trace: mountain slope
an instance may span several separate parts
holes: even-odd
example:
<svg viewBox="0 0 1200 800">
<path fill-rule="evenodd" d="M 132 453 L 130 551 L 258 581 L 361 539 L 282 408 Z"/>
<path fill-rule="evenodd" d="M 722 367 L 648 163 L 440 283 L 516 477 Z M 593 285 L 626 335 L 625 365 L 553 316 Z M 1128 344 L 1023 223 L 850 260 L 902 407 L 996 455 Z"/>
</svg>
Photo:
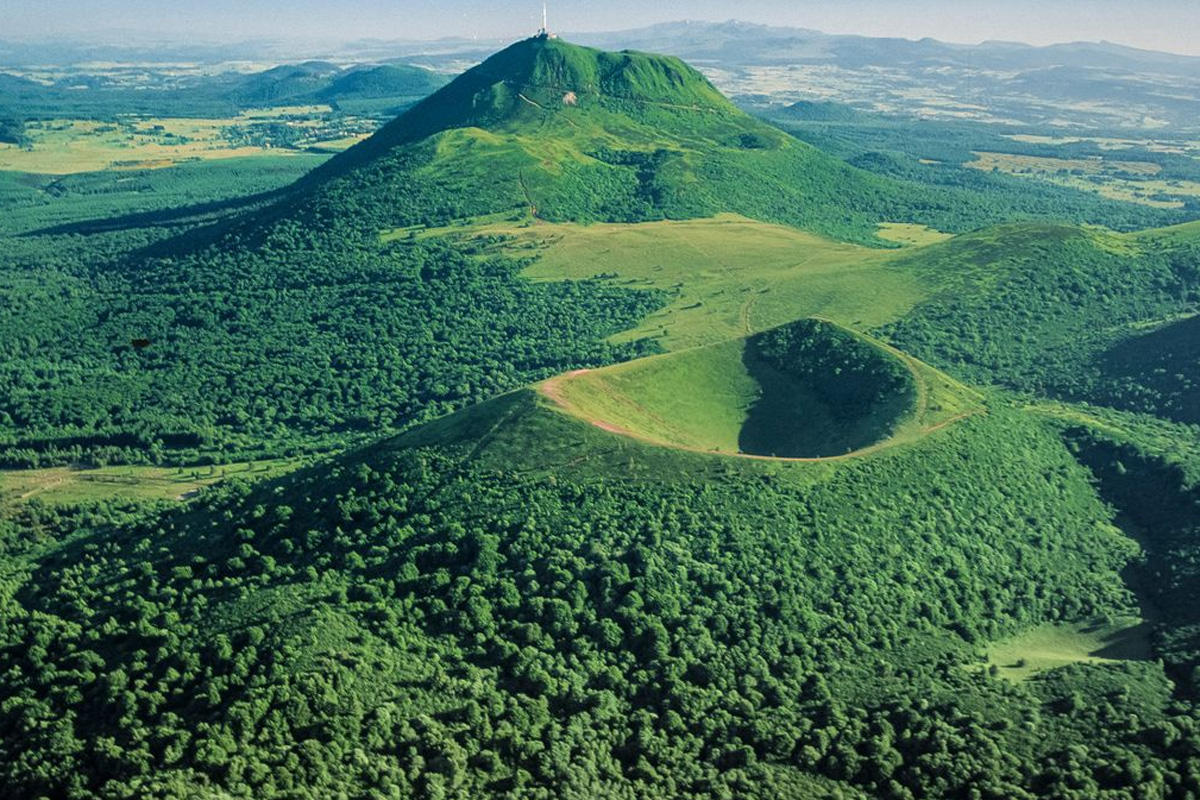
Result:
<svg viewBox="0 0 1200 800">
<path fill-rule="evenodd" d="M 291 202 L 278 209 L 276 217 L 328 221 L 350 217 L 362 231 L 446 223 L 460 218 L 497 213 L 526 214 L 557 221 L 633 221 L 710 216 L 724 210 L 793 225 L 840 238 L 874 242 L 875 224 L 890 216 L 918 217 L 941 202 L 934 194 L 913 199 L 912 188 L 856 170 L 736 109 L 701 74 L 677 59 L 631 52 L 607 53 L 544 37 L 517 43 L 464 74 L 359 145 L 327 163 L 299 185 Z"/>
</svg>

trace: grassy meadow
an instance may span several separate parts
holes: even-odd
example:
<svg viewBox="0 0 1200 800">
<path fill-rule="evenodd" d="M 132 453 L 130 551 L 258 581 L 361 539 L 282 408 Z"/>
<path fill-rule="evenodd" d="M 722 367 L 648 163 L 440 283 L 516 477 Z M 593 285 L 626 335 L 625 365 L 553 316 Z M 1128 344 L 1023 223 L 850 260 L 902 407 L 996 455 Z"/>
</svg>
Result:
<svg viewBox="0 0 1200 800">
<path fill-rule="evenodd" d="M 1151 627 L 1145 620 L 1130 615 L 1111 619 L 1094 619 L 1068 624 L 1039 626 L 1008 639 L 994 643 L 988 650 L 988 664 L 998 669 L 1000 675 L 1014 681 L 1025 680 L 1052 669 L 1078 663 L 1115 663 L 1123 661 L 1145 661 L 1153 657 L 1149 639 Z"/>
<path fill-rule="evenodd" d="M 277 459 L 250 462 L 171 468 L 163 467 L 117 466 L 87 469 L 66 467 L 30 470 L 0 470 L 0 508 L 7 504 L 27 502 L 35 499 L 43 503 L 58 505 L 70 505 L 114 499 L 145 501 L 184 500 L 200 491 L 228 479 L 260 480 L 282 476 L 298 468 L 302 461 Z"/>
<path fill-rule="evenodd" d="M 761 222 L 725 213 L 714 218 L 629 224 L 560 224 L 483 220 L 479 224 L 431 231 L 429 235 L 504 236 L 503 250 L 516 256 L 537 256 L 523 274 L 534 281 L 580 280 L 603 275 L 621 287 L 667 290 L 672 296 L 668 305 L 636 327 L 613 338 L 621 342 L 650 336 L 672 351 L 735 339 L 807 316 L 818 316 L 855 328 L 872 328 L 898 318 L 923 297 L 919 285 L 910 276 L 889 267 L 900 251 L 875 249 L 835 241 L 789 227 Z"/>
</svg>

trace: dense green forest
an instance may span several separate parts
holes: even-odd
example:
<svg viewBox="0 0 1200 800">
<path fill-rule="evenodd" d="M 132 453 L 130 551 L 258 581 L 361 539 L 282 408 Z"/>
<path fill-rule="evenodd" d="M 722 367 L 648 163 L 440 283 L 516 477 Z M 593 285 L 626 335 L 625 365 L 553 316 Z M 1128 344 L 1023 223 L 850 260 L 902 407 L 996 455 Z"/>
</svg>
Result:
<svg viewBox="0 0 1200 800">
<path fill-rule="evenodd" d="M 626 443 L 614 454 L 610 435 L 539 408 L 531 393 L 518 393 L 473 411 L 440 446 L 402 439 L 257 491 L 234 486 L 190 509 L 149 521 L 84 532 L 41 546 L 6 591 L 2 754 L 13 796 L 183 796 L 205 785 L 237 796 L 347 796 L 686 797 L 1088 797 L 1185 797 L 1196 788 L 1200 719 L 1178 699 L 1191 690 L 1186 674 L 1175 695 L 1158 667 L 1140 663 L 1061 670 L 1029 685 L 1010 685 L 977 665 L 980 644 L 1028 625 L 1125 611 L 1134 606 L 1117 573 L 1135 552 L 1054 430 L 1003 408 L 895 456 L 831 469 L 737 467 L 713 474 L 713 460 Z M 1174 612 L 1194 624 L 1195 607 L 1180 596 Z M 1195 654 L 1180 648 L 1181 668 L 1195 664 Z M 559 443 L 548 452 L 526 447 L 540 441 Z"/>
<path fill-rule="evenodd" d="M 178 272 L 167 258 L 151 274 L 101 270 L 45 289 L 29 278 L 17 284 L 3 321 L 8 332 L 1 337 L 0 427 L 8 433 L 0 457 L 9 465 L 105 460 L 181 461 L 216 452 L 226 458 L 261 457 L 341 444 L 349 437 L 400 428 L 555 373 L 646 353 L 646 345 L 608 346 L 601 339 L 630 326 L 658 304 L 656 295 L 612 289 L 596 283 L 532 284 L 517 277 L 519 265 L 502 259 L 474 257 L 443 242 L 401 242 L 382 252 L 372 249 L 313 250 L 301 273 L 292 271 L 294 252 L 282 263 L 265 254 L 256 259 L 189 261 Z M 56 315 L 45 314 L 48 302 L 55 302 Z"/>
<path fill-rule="evenodd" d="M 24 146 L 28 141 L 24 128 L 24 123 L 20 120 L 9 118 L 0 118 L 0 143 L 5 143 L 20 146 Z"/>
<path fill-rule="evenodd" d="M 1189 689 L 1192 699 L 1200 687 L 1200 620 L 1194 610 L 1200 607 L 1200 507 L 1200 492 L 1180 465 L 1174 464 L 1138 442 L 1121 439 L 1090 428 L 1074 428 L 1068 431 L 1068 439 L 1082 462 L 1094 471 L 1103 497 L 1123 512 L 1144 550 L 1143 561 L 1137 566 L 1136 579 L 1163 618 L 1156 649 L 1161 656 L 1170 675 Z"/>
<path fill-rule="evenodd" d="M 603 338 L 631 326 L 662 301 L 652 293 L 630 292 L 590 283 L 533 284 L 518 278 L 519 261 L 478 257 L 468 248 L 444 241 L 400 241 L 385 248 L 348 225 L 323 226 L 319 239 L 294 222 L 278 223 L 257 251 L 223 239 L 213 246 L 207 231 L 269 207 L 280 184 L 296 178 L 302 165 L 289 158 L 226 164 L 200 164 L 159 171 L 44 178 L 15 176 L 0 184 L 10 235 L 0 239 L 7 299 L 0 308 L 0 463 L 10 466 L 89 462 L 178 463 L 260 457 L 338 447 L 386 429 L 397 429 L 564 370 L 647 353 L 647 345 L 608 346 Z"/>
<path fill-rule="evenodd" d="M 254 483 L 232 478 L 186 502 L 49 502 L 0 494 L 0 798 L 88 798 L 618 798 L 1195 800 L 1200 794 L 1200 463 L 1193 331 L 1200 290 L 1200 230 L 1193 225 L 1126 235 L 1076 222 L 1135 228 L 1189 217 L 982 174 L 928 178 L 907 169 L 917 144 L 848 138 L 824 152 L 738 111 L 693 69 L 675 59 L 594 51 L 540 38 L 501 52 L 345 155 L 193 164 L 166 170 L 53 177 L 0 173 L 0 467 L 19 468 L 123 462 L 183 465 L 323 452 L 295 474 Z M 877 406 L 914 406 L 923 390 L 912 355 L 985 390 L 973 413 L 939 417 L 893 448 L 850 458 L 789 462 L 671 449 L 568 415 L 535 380 L 654 353 L 656 340 L 612 341 L 656 313 L 673 294 L 611 279 L 533 283 L 520 270 L 538 251 L 498 250 L 494 241 L 427 230 L 485 214 L 515 224 L 697 218 L 727 210 L 881 248 L 879 222 L 916 222 L 964 235 L 888 256 L 910 298 L 876 334 L 903 350 L 895 358 L 831 323 L 805 319 L 752 336 L 742 366 L 784 371 L 847 423 Z M 1126 618 L 1143 651 L 1106 642 L 1018 680 L 993 647 L 1031 633 L 1107 630 Z M 866 123 L 826 107 L 831 125 Z M 743 332 L 761 288 L 748 287 Z M 947 149 L 970 144 L 950 127 Z"/>
</svg>

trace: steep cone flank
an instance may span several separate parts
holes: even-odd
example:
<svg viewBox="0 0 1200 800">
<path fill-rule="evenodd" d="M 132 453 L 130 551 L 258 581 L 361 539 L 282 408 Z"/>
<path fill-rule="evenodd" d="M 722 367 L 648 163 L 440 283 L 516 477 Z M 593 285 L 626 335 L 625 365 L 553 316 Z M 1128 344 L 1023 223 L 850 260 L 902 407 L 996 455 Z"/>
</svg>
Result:
<svg viewBox="0 0 1200 800">
<path fill-rule="evenodd" d="M 451 129 L 475 127 L 490 130 L 521 128 L 544 117 L 547 112 L 582 112 L 603 107 L 635 111 L 638 107 L 704 111 L 740 115 L 739 111 L 701 74 L 677 58 L 632 52 L 609 52 L 573 45 L 556 39 L 534 38 L 516 43 L 473 68 L 382 129 L 375 136 L 332 162 L 327 169 L 332 172 L 385 153 L 389 149 Z"/>
</svg>

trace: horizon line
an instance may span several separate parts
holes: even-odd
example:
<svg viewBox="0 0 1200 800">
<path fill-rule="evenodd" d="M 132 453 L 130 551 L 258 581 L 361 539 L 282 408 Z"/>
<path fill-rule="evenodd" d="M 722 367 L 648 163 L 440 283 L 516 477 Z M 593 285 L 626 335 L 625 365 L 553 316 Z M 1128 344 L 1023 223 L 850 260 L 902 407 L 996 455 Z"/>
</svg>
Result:
<svg viewBox="0 0 1200 800">
<path fill-rule="evenodd" d="M 121 36 L 170 44 L 198 49 L 268 44 L 298 46 L 348 46 L 363 43 L 435 44 L 449 42 L 517 42 L 538 35 L 515 36 L 498 33 L 494 36 L 473 36 L 466 34 L 454 34 L 432 37 L 337 36 L 325 38 L 306 35 L 289 36 L 248 34 L 237 38 L 211 38 L 197 39 L 196 35 L 178 30 L 153 31 L 127 28 L 73 30 L 59 34 L 33 34 L 7 33 L 0 35 L 0 43 L 29 44 L 56 42 L 64 44 L 85 44 L 123 49 L 135 49 L 142 43 L 103 41 L 104 37 Z M 815 28 L 770 24 L 732 18 L 722 20 L 691 18 L 680 18 L 627 29 L 598 29 L 560 31 L 559 36 L 567 40 L 576 35 L 588 36 L 636 33 L 673 25 L 742 26 L 777 31 L 801 31 L 831 37 L 850 37 L 870 40 L 918 42 L 929 41 L 951 46 L 978 47 L 989 45 L 1010 45 L 1033 49 L 1044 49 L 1075 45 L 1107 46 L 1200 61 L 1200 55 L 1125 43 L 1104 38 L 1063 40 L 1040 44 L 1014 39 L 991 38 L 974 41 L 957 41 L 929 36 L 882 36 L 851 32 L 831 32 Z"/>
</svg>

